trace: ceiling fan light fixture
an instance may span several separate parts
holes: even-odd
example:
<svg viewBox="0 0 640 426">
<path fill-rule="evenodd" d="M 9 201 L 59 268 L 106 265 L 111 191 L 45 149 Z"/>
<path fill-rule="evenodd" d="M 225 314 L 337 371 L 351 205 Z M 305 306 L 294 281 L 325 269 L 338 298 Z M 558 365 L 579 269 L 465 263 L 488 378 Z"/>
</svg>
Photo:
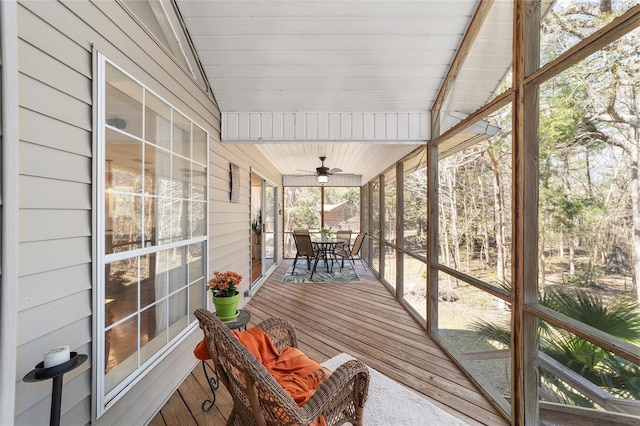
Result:
<svg viewBox="0 0 640 426">
<path fill-rule="evenodd" d="M 324 175 L 320 174 L 322 175 L 317 175 L 317 182 L 321 184 L 322 185 L 328 182 L 328 175 Z"/>
</svg>

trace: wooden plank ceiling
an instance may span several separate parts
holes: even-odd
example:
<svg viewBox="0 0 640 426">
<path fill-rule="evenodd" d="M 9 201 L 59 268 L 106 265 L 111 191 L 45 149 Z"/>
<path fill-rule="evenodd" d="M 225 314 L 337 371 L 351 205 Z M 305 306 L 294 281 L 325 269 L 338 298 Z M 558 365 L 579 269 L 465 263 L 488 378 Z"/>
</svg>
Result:
<svg viewBox="0 0 640 426">
<path fill-rule="evenodd" d="M 176 2 L 222 113 L 276 114 L 317 113 L 319 117 L 333 113 L 351 114 L 358 113 L 428 113 L 479 2 L 474 0 L 370 1 L 286 1 L 264 0 L 257 1 L 177 0 Z M 327 156 L 326 166 L 359 175 L 365 182 L 429 139 L 423 136 L 423 140 L 346 140 L 342 138 L 285 140 L 254 141 L 284 176 L 300 174 L 300 170 L 313 170 L 320 165 L 319 156 Z M 495 87 L 495 86 L 482 92 L 483 102 Z"/>
</svg>

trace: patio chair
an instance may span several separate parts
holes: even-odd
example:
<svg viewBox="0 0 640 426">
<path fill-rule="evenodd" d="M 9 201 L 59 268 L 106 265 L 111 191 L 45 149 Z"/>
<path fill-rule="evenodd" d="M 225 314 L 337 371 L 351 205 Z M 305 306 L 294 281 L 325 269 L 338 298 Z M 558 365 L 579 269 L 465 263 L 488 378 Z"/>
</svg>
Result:
<svg viewBox="0 0 640 426">
<path fill-rule="evenodd" d="M 355 265 L 354 256 L 358 256 L 364 268 L 367 269 L 361 257 L 359 257 L 359 253 L 365 237 L 366 237 L 366 233 L 360 233 L 356 238 L 353 245 L 350 249 L 338 249 L 337 247 L 333 254 L 337 261 L 338 256 L 342 259 L 341 264 L 341 268 L 345 267 L 344 266 L 344 260 L 347 259 L 350 261 L 355 271 Z"/>
<path fill-rule="evenodd" d="M 349 250 L 350 246 L 352 231 L 350 230 L 338 230 L 336 234 L 336 238 L 339 239 L 343 239 L 347 242 L 343 243 L 340 243 L 336 244 L 334 250 L 336 249 L 340 249 Z"/>
<path fill-rule="evenodd" d="M 313 257 L 314 263 L 311 278 L 315 272 L 319 258 L 319 253 L 314 247 L 311 241 L 309 234 L 298 234 L 294 233 L 293 235 L 296 248 L 296 253 L 293 264 L 292 275 L 295 271 L 296 263 L 299 257 L 306 257 L 307 261 L 307 265 L 308 269 L 311 269 L 311 260 Z"/>
<path fill-rule="evenodd" d="M 293 233 L 296 234 L 309 235 L 309 229 L 305 228 L 297 228 L 293 230 Z"/>
<path fill-rule="evenodd" d="M 338 367 L 320 386 L 305 404 L 299 407 L 294 400 L 258 360 L 238 339 L 229 328 L 212 313 L 205 309 L 197 309 L 195 314 L 204 333 L 204 339 L 219 377 L 230 393 L 233 399 L 233 409 L 226 425 L 308 425 L 321 414 L 327 425 L 340 425 L 348 421 L 355 425 L 362 425 L 364 407 L 367 397 L 369 381 L 369 372 L 365 364 L 356 360 L 351 360 Z M 295 329 L 291 323 L 281 318 L 270 318 L 257 326 L 267 334 L 276 348 L 280 353 L 286 347 L 297 347 L 297 339 Z"/>
</svg>

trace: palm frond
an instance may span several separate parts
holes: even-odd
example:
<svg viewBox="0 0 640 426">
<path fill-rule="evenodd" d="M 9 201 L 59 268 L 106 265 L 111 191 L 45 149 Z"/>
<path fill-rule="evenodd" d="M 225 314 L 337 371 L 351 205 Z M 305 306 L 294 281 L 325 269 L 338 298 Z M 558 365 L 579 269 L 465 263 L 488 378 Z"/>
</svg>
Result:
<svg viewBox="0 0 640 426">
<path fill-rule="evenodd" d="M 552 288 L 544 293 L 540 300 L 541 304 L 590 326 L 606 332 L 621 339 L 631 342 L 640 342 L 640 304 L 629 299 L 623 299 L 609 305 L 605 304 L 599 296 L 580 290 L 573 292 L 569 292 L 561 288 Z"/>
<path fill-rule="evenodd" d="M 511 343 L 510 324 L 507 322 L 493 324 L 483 320 L 476 320 L 471 325 L 471 329 L 486 339 L 495 341 L 503 344 L 509 348 Z"/>
<path fill-rule="evenodd" d="M 597 345 L 544 321 L 539 321 L 539 346 L 540 350 L 591 382 L 612 394 L 622 398 L 640 399 L 640 366 L 619 357 Z M 573 293 L 558 287 L 549 289 L 540 296 L 540 303 L 549 308 L 624 340 L 638 344 L 640 340 L 640 304 L 629 299 L 622 299 L 610 304 L 605 304 L 599 296 L 579 290 Z M 586 398 L 574 388 L 545 370 L 541 369 L 541 385 L 563 403 L 589 407 L 594 406 L 593 402 Z M 476 320 L 471 328 L 485 338 L 510 346 L 510 323 L 491 323 L 481 320 Z"/>
</svg>

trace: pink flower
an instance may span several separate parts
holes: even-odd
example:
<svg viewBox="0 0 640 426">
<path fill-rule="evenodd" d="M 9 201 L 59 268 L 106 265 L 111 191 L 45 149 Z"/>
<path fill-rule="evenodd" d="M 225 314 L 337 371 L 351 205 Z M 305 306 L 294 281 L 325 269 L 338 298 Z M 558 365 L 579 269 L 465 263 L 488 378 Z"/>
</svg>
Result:
<svg viewBox="0 0 640 426">
<path fill-rule="evenodd" d="M 211 290 L 215 297 L 230 297 L 236 295 L 236 288 L 242 280 L 242 275 L 239 274 L 233 271 L 219 272 L 221 271 L 215 271 L 212 278 L 207 282 L 207 290 Z"/>
</svg>

